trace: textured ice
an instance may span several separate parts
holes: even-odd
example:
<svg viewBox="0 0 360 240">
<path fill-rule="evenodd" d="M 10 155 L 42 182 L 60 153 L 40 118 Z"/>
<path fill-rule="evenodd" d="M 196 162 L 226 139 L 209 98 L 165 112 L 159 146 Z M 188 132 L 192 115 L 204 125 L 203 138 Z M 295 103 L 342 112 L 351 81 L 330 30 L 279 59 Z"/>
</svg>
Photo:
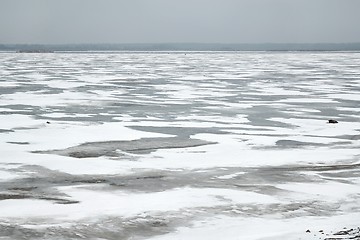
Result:
<svg viewBox="0 0 360 240">
<path fill-rule="evenodd" d="M 321 52 L 268 53 L 264 52 L 138 52 L 23 54 L 1 52 L 0 60 L 0 238 L 9 239 L 247 239 L 327 239 L 337 231 L 359 227 L 360 185 L 360 127 L 358 114 L 360 110 L 360 53 L 350 52 L 327 53 Z M 337 120 L 338 124 L 328 124 L 329 119 Z"/>
</svg>

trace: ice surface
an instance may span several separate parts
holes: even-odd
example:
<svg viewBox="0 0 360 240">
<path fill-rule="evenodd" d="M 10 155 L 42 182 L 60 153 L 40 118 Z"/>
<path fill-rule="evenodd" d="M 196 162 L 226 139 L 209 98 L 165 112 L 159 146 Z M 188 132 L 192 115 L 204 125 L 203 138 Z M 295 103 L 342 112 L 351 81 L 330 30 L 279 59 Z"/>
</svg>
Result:
<svg viewBox="0 0 360 240">
<path fill-rule="evenodd" d="M 205 221 L 194 223 L 194 227 L 188 228 L 186 227 L 177 229 L 174 233 L 167 234 L 163 236 L 151 238 L 151 240 L 174 240 L 187 239 L 191 240 L 204 239 L 210 240 L 225 239 L 233 240 L 238 239 L 250 240 L 254 239 L 265 240 L 272 240 L 285 239 L 289 240 L 308 239 L 323 239 L 330 236 L 323 236 L 320 231 L 330 232 L 334 229 L 337 229 L 339 225 L 345 225 L 356 226 L 351 220 L 359 219 L 360 215 L 358 214 L 350 214 L 350 216 L 338 216 L 331 219 L 317 219 L 313 217 L 303 218 L 295 218 L 287 220 L 280 219 L 274 220 L 263 218 L 239 218 L 219 217 Z M 294 229 L 311 229 L 312 233 L 308 234 L 303 231 L 297 231 Z"/>
<path fill-rule="evenodd" d="M 11 239 L 238 239 L 261 240 L 290 239 L 325 239 L 341 229 L 359 227 L 360 185 L 360 125 L 359 121 L 360 67 L 360 53 L 349 52 L 329 53 L 305 52 L 287 53 L 247 52 L 139 52 L 22 54 L 1 52 L 0 60 L 0 238 Z M 328 124 L 329 119 L 337 120 L 338 124 Z"/>
</svg>

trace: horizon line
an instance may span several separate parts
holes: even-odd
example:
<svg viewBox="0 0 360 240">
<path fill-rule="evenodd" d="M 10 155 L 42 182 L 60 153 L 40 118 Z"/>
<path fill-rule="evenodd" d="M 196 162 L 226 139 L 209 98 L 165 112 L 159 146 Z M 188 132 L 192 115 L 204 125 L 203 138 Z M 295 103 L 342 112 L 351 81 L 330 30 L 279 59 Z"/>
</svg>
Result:
<svg viewBox="0 0 360 240">
<path fill-rule="evenodd" d="M 0 45 L 151 45 L 160 45 L 169 44 L 178 45 L 182 44 L 187 45 L 187 44 L 210 45 L 266 45 L 321 45 L 337 45 L 360 44 L 360 41 L 356 41 L 352 42 L 303 42 L 299 43 L 293 42 L 258 42 L 254 43 L 248 42 L 234 42 L 230 43 L 222 42 L 132 42 L 134 43 L 128 42 L 119 43 L 113 42 L 109 43 L 105 42 L 91 43 L 92 42 L 85 43 L 87 42 L 79 43 L 1 43 L 0 41 Z"/>
<path fill-rule="evenodd" d="M 72 44 L 68 43 L 60 44 L 55 43 L 51 44 L 0 44 L 0 51 L 35 52 L 40 52 L 83 51 L 360 51 L 360 42 L 346 43 L 189 43 L 191 42 L 183 43 L 167 43 L 162 43 L 76 43 Z"/>
</svg>

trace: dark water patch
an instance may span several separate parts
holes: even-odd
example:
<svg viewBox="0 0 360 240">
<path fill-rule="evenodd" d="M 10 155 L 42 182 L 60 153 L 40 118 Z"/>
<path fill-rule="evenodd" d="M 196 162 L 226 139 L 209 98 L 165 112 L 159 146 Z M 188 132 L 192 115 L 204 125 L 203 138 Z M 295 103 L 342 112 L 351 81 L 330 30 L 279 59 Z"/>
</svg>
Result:
<svg viewBox="0 0 360 240">
<path fill-rule="evenodd" d="M 25 199 L 31 199 L 44 200 L 51 201 L 58 204 L 75 204 L 80 202 L 78 201 L 70 200 L 63 198 L 52 197 L 44 196 L 39 196 L 32 194 L 20 194 L 4 193 L 0 193 L 0 201 L 2 200 L 6 200 Z"/>
<path fill-rule="evenodd" d="M 276 142 L 276 146 L 283 148 L 295 148 L 311 146 L 325 146 L 326 144 L 317 143 L 307 142 L 298 141 L 292 140 L 279 140 Z"/>
<path fill-rule="evenodd" d="M 57 204 L 75 204 L 80 203 L 79 201 L 66 199 L 64 198 L 48 197 L 44 196 L 40 196 L 35 199 L 44 200 L 51 201 Z"/>
<path fill-rule="evenodd" d="M 75 179 L 71 180 L 71 183 L 78 184 L 78 183 L 89 184 L 95 184 L 104 183 L 108 183 L 109 181 L 110 180 L 99 177 L 83 176 L 85 177 L 79 178 L 73 178 Z"/>
<path fill-rule="evenodd" d="M 345 145 L 349 145 L 350 148 L 353 143 L 350 141 L 341 141 L 329 143 L 323 143 L 307 142 L 292 140 L 279 140 L 277 141 L 276 141 L 275 145 L 263 146 L 254 146 L 253 148 L 258 150 L 285 149 L 307 148 L 326 147 L 331 147 L 335 148 L 340 147 L 343 149 Z M 273 137 L 277 135 L 256 135 L 259 136 L 271 136 Z M 279 137 L 284 137 L 284 135 L 280 135 Z"/>
<path fill-rule="evenodd" d="M 51 170 L 40 166 L 32 165 L 24 165 L 17 168 L 13 168 L 6 171 L 19 174 L 24 177 L 20 178 L 12 179 L 8 181 L 2 181 L 0 185 L 0 192 L 2 195 L 2 200 L 9 199 L 31 199 L 46 200 L 51 201 L 57 203 L 67 203 L 75 200 L 73 200 L 68 198 L 68 196 L 57 189 L 57 187 L 61 186 L 65 186 L 68 178 L 72 179 L 72 175 Z M 26 175 L 30 175 L 30 177 L 26 177 Z"/>
<path fill-rule="evenodd" d="M 31 92 L 35 92 L 42 91 L 43 94 L 43 91 L 49 88 L 47 85 L 33 84 L 28 83 L 30 82 L 23 83 L 25 82 L 17 82 L 16 84 L 19 86 L 9 87 L 1 87 L 0 90 L 0 95 L 16 94 L 17 93 L 22 92 L 26 93 Z"/>
<path fill-rule="evenodd" d="M 115 157 L 120 155 L 116 151 L 119 150 L 129 153 L 142 154 L 147 154 L 155 151 L 159 149 L 185 148 L 202 146 L 216 143 L 197 139 L 169 137 L 171 138 L 142 138 L 137 140 L 127 141 L 118 141 L 96 142 L 92 142 L 81 144 L 77 146 L 61 150 L 37 151 L 32 152 L 35 153 L 56 154 L 60 155 L 73 157 L 78 158 L 85 158 L 105 156 Z"/>
<path fill-rule="evenodd" d="M 4 129 L 0 129 L 0 133 L 6 133 L 15 132 L 12 130 Z"/>
<path fill-rule="evenodd" d="M 130 108 L 135 109 L 140 108 L 147 107 L 150 105 L 148 104 L 143 103 L 139 103 L 133 102 L 134 103 L 128 102 L 129 103 L 120 102 L 122 103 L 116 102 L 114 102 L 109 105 L 112 106 L 124 108 Z"/>
<path fill-rule="evenodd" d="M 149 179 L 161 179 L 167 177 L 164 175 L 148 175 L 150 176 L 146 176 L 136 177 L 136 179 L 144 180 Z"/>
<path fill-rule="evenodd" d="M 24 199 L 29 198 L 29 195 L 21 194 L 14 194 L 0 193 L 0 201 L 2 200 L 17 199 Z"/>
<path fill-rule="evenodd" d="M 336 136 L 336 138 L 344 139 L 348 140 L 352 140 L 357 141 L 355 140 L 360 140 L 360 134 L 355 134 L 357 135 L 344 135 Z"/>
<path fill-rule="evenodd" d="M 36 187 L 11 187 L 13 188 L 8 188 L 9 190 L 16 191 L 32 191 L 38 188 Z"/>
<path fill-rule="evenodd" d="M 347 170 L 360 169 L 360 163 L 356 163 L 354 164 L 345 164 L 325 165 L 307 165 L 303 166 L 299 165 L 290 165 L 275 167 L 267 167 L 268 170 L 276 172 L 279 171 L 297 172 L 308 171 L 320 171 L 318 172 L 326 171 L 330 171 Z"/>
<path fill-rule="evenodd" d="M 23 112 L 19 111 L 20 112 L 10 111 L 0 111 L 0 115 L 8 115 L 19 114 L 23 114 Z"/>
<path fill-rule="evenodd" d="M 290 116 L 289 115 L 282 112 L 281 113 L 281 109 L 277 110 L 277 109 L 268 105 L 258 105 L 246 110 L 245 108 L 244 113 L 248 115 L 247 118 L 250 122 L 252 126 L 268 126 L 273 127 L 290 128 L 290 129 L 295 127 L 296 126 L 290 124 L 279 121 L 273 120 L 273 118 L 287 118 Z"/>
<path fill-rule="evenodd" d="M 350 170 L 338 170 L 334 171 L 320 172 L 319 175 L 323 177 L 322 178 L 330 181 L 336 179 L 336 181 L 343 183 L 350 184 L 354 184 L 353 180 L 359 178 L 360 178 L 360 168 L 356 169 Z"/>
<path fill-rule="evenodd" d="M 8 143 L 18 145 L 27 145 L 30 143 L 28 142 L 6 142 Z"/>
</svg>

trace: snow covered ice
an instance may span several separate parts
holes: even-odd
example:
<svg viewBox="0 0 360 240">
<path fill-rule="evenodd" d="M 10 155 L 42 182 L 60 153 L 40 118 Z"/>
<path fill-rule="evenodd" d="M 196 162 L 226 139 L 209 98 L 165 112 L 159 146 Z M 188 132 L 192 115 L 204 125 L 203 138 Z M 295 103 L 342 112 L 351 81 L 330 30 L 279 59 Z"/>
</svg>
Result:
<svg viewBox="0 0 360 240">
<path fill-rule="evenodd" d="M 50 53 L 46 54 L 0 53 L 0 239 L 217 239 L 330 239 L 338 230 L 360 228 L 360 53 L 348 52 L 121 52 L 90 53 Z M 329 119 L 337 120 L 338 124 L 328 124 Z"/>
</svg>

